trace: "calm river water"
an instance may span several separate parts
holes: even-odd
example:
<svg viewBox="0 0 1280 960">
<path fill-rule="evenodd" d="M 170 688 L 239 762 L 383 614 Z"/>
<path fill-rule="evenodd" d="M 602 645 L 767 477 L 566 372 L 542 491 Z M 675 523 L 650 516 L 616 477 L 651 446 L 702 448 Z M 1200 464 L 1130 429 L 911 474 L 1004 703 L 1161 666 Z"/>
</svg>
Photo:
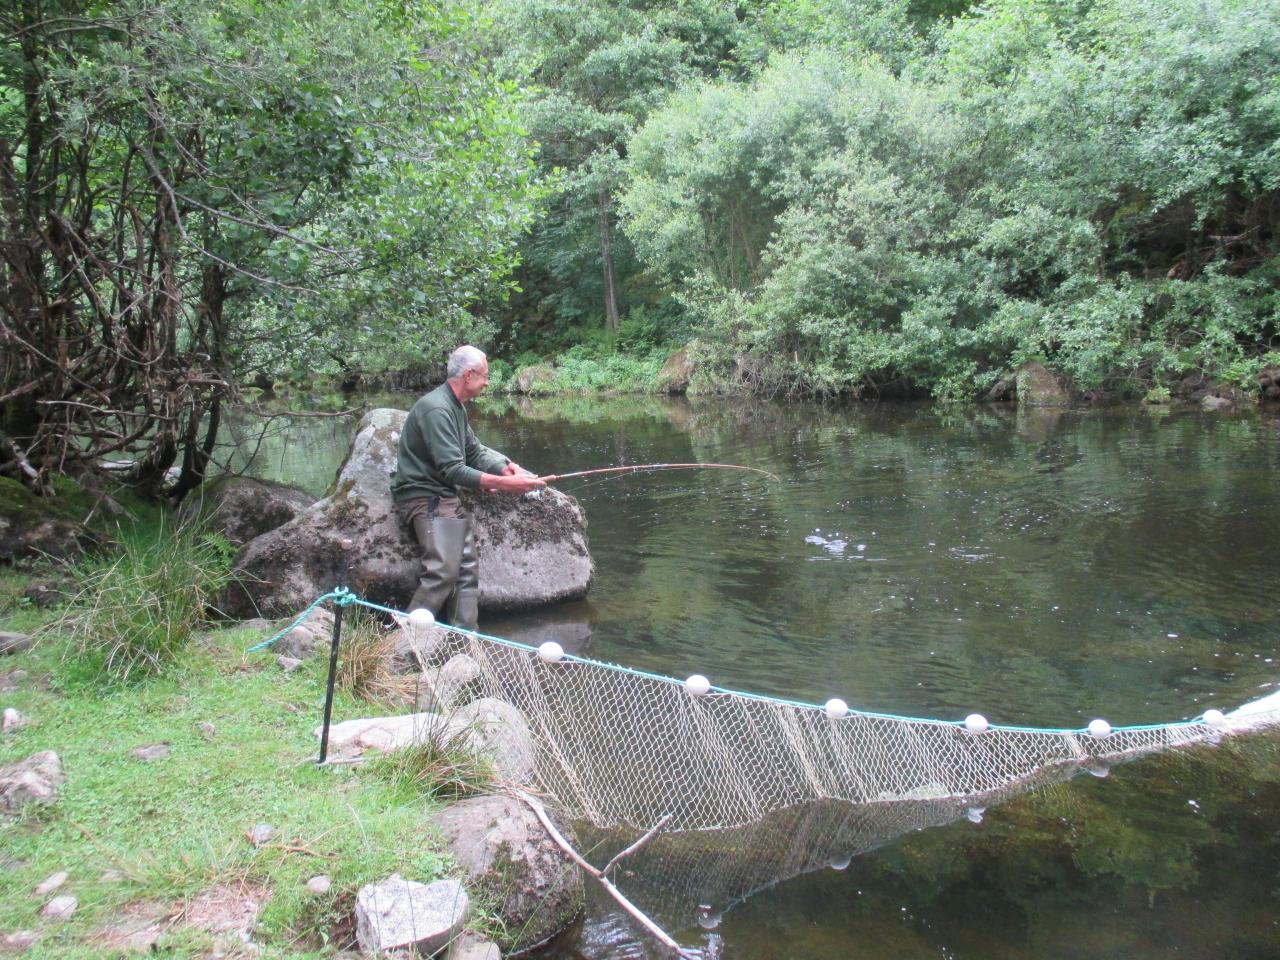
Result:
<svg viewBox="0 0 1280 960">
<path fill-rule="evenodd" d="M 1175 410 L 1072 411 L 896 406 L 581 399 L 523 405 L 498 399 L 472 417 L 481 439 L 543 474 L 641 462 L 730 462 L 764 468 L 780 479 L 727 471 L 675 471 L 563 483 L 585 506 L 597 574 L 589 600 L 535 616 L 481 623 L 485 630 L 535 642 L 554 635 L 577 653 L 678 677 L 701 672 L 721 686 L 820 703 L 835 695 L 863 709 L 952 720 L 977 710 L 998 723 L 1077 727 L 1098 716 L 1117 724 L 1156 723 L 1232 707 L 1271 691 L 1280 678 L 1280 419 L 1263 414 L 1211 415 Z M 868 958 L 1280 958 L 1280 734 L 1136 762 L 1034 791 L 984 813 L 923 814 L 917 823 L 860 825 L 860 855 L 817 871 L 793 855 L 796 845 L 828 843 L 833 833 L 820 823 L 776 825 L 762 834 L 655 849 L 619 881 L 683 943 L 708 958 Z M 324 491 L 344 455 L 354 424 L 345 420 L 287 421 L 262 445 L 254 471 Z M 650 955 L 639 936 L 604 902 L 594 902 L 583 924 L 542 956 L 599 960 Z M 408 407 L 413 397 L 382 397 L 370 404 Z M 791 856 L 772 848 L 784 834 Z"/>
</svg>

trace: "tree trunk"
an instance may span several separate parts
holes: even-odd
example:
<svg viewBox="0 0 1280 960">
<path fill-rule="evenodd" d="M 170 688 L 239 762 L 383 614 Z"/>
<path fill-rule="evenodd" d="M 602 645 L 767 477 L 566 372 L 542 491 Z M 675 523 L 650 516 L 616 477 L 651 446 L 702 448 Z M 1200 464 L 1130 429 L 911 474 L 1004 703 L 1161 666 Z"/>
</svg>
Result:
<svg viewBox="0 0 1280 960">
<path fill-rule="evenodd" d="M 603 272 L 604 300 L 606 323 L 610 330 L 617 331 L 619 324 L 619 315 L 617 303 L 616 285 L 612 255 L 611 227 L 609 214 L 610 196 L 607 190 L 601 189 L 598 195 L 599 222 Z"/>
</svg>

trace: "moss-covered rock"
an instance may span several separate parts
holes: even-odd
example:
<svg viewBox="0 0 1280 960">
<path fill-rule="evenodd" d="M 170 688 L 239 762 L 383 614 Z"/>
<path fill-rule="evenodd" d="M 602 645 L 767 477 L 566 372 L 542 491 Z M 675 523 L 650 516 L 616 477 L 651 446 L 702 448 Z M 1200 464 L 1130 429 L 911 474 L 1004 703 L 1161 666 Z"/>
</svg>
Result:
<svg viewBox="0 0 1280 960">
<path fill-rule="evenodd" d="M 65 558 L 77 555 L 100 540 L 81 521 L 82 513 L 76 508 L 81 505 L 64 495 L 47 498 L 37 496 L 17 481 L 0 477 L 0 563 L 12 563 L 30 560 L 43 556 Z"/>
</svg>

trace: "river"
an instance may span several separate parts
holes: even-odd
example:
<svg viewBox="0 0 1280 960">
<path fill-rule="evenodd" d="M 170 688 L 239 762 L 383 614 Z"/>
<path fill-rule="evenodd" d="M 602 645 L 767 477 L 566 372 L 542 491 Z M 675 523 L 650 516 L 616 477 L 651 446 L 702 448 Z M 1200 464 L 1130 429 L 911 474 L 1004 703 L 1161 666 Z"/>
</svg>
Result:
<svg viewBox="0 0 1280 960">
<path fill-rule="evenodd" d="M 949 720 L 977 711 L 997 723 L 1077 727 L 1098 716 L 1116 724 L 1162 723 L 1234 706 L 1272 691 L 1280 677 L 1280 419 L 1255 412 L 1227 415 L 1161 408 L 1064 411 L 1008 408 L 580 398 L 532 403 L 494 399 L 472 415 L 478 436 L 537 472 L 559 473 L 621 463 L 716 462 L 756 466 L 778 477 L 719 470 L 661 472 L 563 483 L 585 508 L 597 574 L 588 600 L 536 615 L 482 622 L 486 631 L 534 641 L 554 634 L 576 653 L 676 677 L 702 672 L 719 686 L 819 703 L 836 696 L 861 709 Z M 1132 763 L 1044 787 L 995 808 L 892 824 L 862 825 L 853 858 L 830 856 L 836 869 L 813 870 L 766 855 L 752 876 L 728 876 L 769 839 L 733 837 L 733 849 L 656 847 L 621 880 L 684 944 L 706 956 L 738 959 L 1280 957 L 1280 736 L 1268 736 Z M 324 492 L 352 436 L 351 420 L 283 420 L 261 446 L 252 471 Z M 542 956 L 591 960 L 647 956 L 648 947 L 605 901 L 595 899 L 583 923 Z M 833 828 L 809 822 L 776 826 L 795 844 L 830 842 Z M 378 397 L 367 404 L 408 407 L 413 397 Z"/>
</svg>

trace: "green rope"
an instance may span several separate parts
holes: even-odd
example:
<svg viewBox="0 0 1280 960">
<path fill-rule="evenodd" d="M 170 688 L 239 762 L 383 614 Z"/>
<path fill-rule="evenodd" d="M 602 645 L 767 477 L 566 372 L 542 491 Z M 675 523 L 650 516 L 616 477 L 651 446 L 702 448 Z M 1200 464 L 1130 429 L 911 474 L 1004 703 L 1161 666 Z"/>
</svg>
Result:
<svg viewBox="0 0 1280 960">
<path fill-rule="evenodd" d="M 331 598 L 340 607 L 358 605 L 401 619 L 409 615 L 404 611 L 367 601 L 345 587 L 338 587 L 319 597 L 289 625 L 270 638 L 247 649 L 245 653 L 252 653 L 265 648 L 303 623 L 317 606 Z M 683 686 L 685 681 L 604 661 L 593 660 L 566 653 L 562 659 L 659 682 Z M 850 707 L 847 716 L 956 727 L 964 727 L 964 720 L 943 720 L 863 710 Z M 712 686 L 710 692 L 790 706 L 808 710 L 826 711 L 823 705 Z M 989 729 L 1020 733 L 1065 735 L 1070 734 L 1088 735 L 1088 728 L 1058 728 L 1006 725 L 991 723 Z M 1201 715 L 1192 719 L 1161 724 L 1145 724 L 1113 727 L 1112 732 L 1138 732 L 1181 727 L 1203 726 L 1205 722 Z M 449 625 L 450 630 L 528 653 L 537 654 L 537 648 L 511 640 Z"/>
</svg>

